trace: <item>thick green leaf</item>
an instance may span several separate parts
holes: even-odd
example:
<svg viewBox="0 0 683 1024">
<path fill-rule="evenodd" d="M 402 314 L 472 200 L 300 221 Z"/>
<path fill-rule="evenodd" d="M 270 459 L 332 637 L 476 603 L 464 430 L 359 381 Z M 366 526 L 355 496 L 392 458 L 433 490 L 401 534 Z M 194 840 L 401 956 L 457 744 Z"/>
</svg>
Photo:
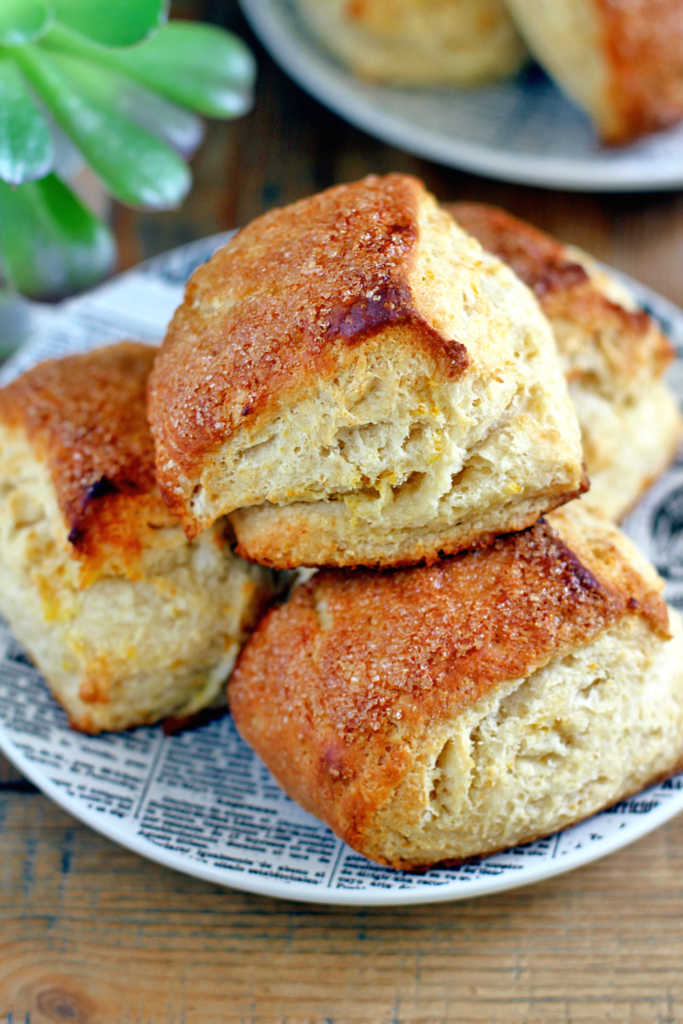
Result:
<svg viewBox="0 0 683 1024">
<path fill-rule="evenodd" d="M 0 59 L 0 178 L 12 185 L 18 185 L 46 175 L 52 167 L 54 152 L 52 140 L 47 123 L 31 97 L 24 80 L 16 65 L 9 59 Z"/>
<path fill-rule="evenodd" d="M 39 181 L 26 184 L 13 189 L 0 181 L 0 256 L 3 274 L 16 289 L 32 298 L 53 300 L 93 285 L 112 269 L 115 257 L 115 245 L 109 231 L 53 173 Z"/>
<path fill-rule="evenodd" d="M 30 41 L 36 40 L 46 33 L 51 27 L 54 21 L 54 12 L 51 3 L 40 0 L 0 0 L 0 46 L 20 46 Z"/>
<path fill-rule="evenodd" d="M 178 205 L 192 184 L 189 170 L 174 150 L 156 136 L 89 96 L 81 84 L 69 78 L 67 69 L 60 66 L 58 54 L 50 55 L 39 47 L 28 46 L 17 50 L 17 60 L 30 83 L 62 129 L 74 142 L 105 186 L 114 197 L 127 204 L 163 208 Z"/>
<path fill-rule="evenodd" d="M 59 21 L 80 34 L 105 46 L 124 47 L 140 42 L 161 25 L 167 17 L 167 0 L 52 0 Z"/>
<path fill-rule="evenodd" d="M 255 62 L 248 48 L 232 34 L 212 26 L 195 23 L 172 21 L 141 46 L 126 50 L 112 50 L 91 47 L 57 24 L 43 42 L 48 47 L 77 55 L 120 71 L 173 102 L 208 116 L 221 118 L 239 116 L 248 110 L 252 101 L 251 93 L 256 73 Z"/>
<path fill-rule="evenodd" d="M 192 155 L 201 142 L 204 132 L 204 123 L 197 116 L 173 104 L 117 72 L 81 59 L 60 54 L 56 59 L 59 65 L 87 94 L 91 100 L 111 109 L 165 140 L 186 159 Z"/>
</svg>

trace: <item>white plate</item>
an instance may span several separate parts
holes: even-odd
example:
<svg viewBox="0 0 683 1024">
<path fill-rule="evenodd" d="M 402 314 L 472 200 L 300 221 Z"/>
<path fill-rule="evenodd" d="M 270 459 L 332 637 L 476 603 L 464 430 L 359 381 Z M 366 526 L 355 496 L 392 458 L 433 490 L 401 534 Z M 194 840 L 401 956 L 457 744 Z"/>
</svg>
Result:
<svg viewBox="0 0 683 1024">
<path fill-rule="evenodd" d="M 42 791 L 78 819 L 136 853 L 180 871 L 220 884 L 271 896 L 331 904 L 392 905 L 460 899 L 491 893 L 535 882 L 583 865 L 634 841 L 683 810 L 683 774 L 555 836 L 458 868 L 411 875 L 376 866 L 345 846 L 326 827 L 298 807 L 281 792 L 266 769 L 236 733 L 229 715 L 183 734 L 166 738 L 159 726 L 90 738 L 69 730 L 62 710 L 51 698 L 45 684 L 0 620 L 0 749 Z M 185 278 L 226 236 L 202 241 L 167 254 L 41 316 L 36 336 L 3 368 L 0 383 L 44 357 L 89 348 L 123 336 L 157 340 L 181 296 Z M 641 548 L 667 575 L 669 600 L 683 609 L 683 462 L 660 481 L 630 519 L 629 531 Z M 683 313 L 653 293 L 630 282 L 638 298 L 661 318 L 683 352 Z M 678 362 L 672 383 L 683 395 L 683 362 Z"/>
<path fill-rule="evenodd" d="M 530 185 L 589 191 L 636 191 L 674 188 L 683 184 L 683 124 L 622 148 L 602 147 L 587 116 L 564 96 L 535 65 L 510 82 L 472 90 L 389 88 L 357 80 L 308 33 L 296 13 L 293 0 L 239 0 L 245 14 L 258 36 L 283 69 L 302 87 L 348 121 L 388 143 L 434 161 L 490 177 Z"/>
</svg>

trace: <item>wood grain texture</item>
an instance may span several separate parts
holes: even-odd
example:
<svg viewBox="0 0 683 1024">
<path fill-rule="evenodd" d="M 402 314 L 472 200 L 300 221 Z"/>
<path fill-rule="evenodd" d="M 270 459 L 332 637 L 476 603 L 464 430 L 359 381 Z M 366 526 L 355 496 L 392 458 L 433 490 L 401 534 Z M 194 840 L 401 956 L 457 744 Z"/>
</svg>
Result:
<svg viewBox="0 0 683 1024">
<path fill-rule="evenodd" d="M 468 902 L 388 910 L 326 908 L 275 901 L 221 889 L 160 868 L 116 847 L 52 806 L 0 758 L 0 1024 L 247 1024 L 358 1024 L 571 1024 L 601 1022 L 672 1024 L 683 1021 L 683 817 L 619 853 L 579 871 L 520 891 Z M 683 305 L 683 193 L 610 196 L 561 193 L 493 182 L 431 164 L 382 144 L 341 121 L 297 88 L 273 65 L 250 34 L 233 0 L 188 0 L 175 6 L 184 16 L 206 16 L 235 28 L 254 45 L 260 68 L 256 109 L 242 121 L 212 124 L 194 164 L 195 187 L 181 210 L 160 214 L 115 209 L 121 269 L 176 245 L 245 223 L 267 209 L 370 172 L 405 171 L 419 175 L 441 200 L 469 199 L 499 204 L 642 280 Z"/>
<path fill-rule="evenodd" d="M 39 795 L 12 794 L 0 797 L 0 837 L 3 853 L 0 869 L 0 1020 L 50 1022 L 203 1024 L 256 1021 L 413 1024 L 506 1022 L 674 1022 L 683 1016 L 683 817 L 610 858 L 529 889 L 462 903 L 391 909 L 326 908 L 276 901 L 217 888 L 141 860 L 74 821 Z"/>
<path fill-rule="evenodd" d="M 31 785 L 24 780 L 21 774 L 0 754 L 0 792 L 20 789 L 24 790 Z"/>
</svg>

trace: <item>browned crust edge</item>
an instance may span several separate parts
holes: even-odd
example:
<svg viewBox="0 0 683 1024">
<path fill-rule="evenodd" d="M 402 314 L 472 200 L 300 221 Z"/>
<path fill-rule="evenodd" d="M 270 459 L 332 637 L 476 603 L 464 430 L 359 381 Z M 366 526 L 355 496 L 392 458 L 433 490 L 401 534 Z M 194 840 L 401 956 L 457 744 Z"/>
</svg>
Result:
<svg viewBox="0 0 683 1024">
<path fill-rule="evenodd" d="M 648 0 L 630 0 L 619 2 L 612 0 L 594 0 L 600 25 L 601 42 L 609 70 L 608 97 L 613 113 L 608 125 L 602 126 L 604 141 L 611 145 L 622 145 L 643 135 L 675 125 L 683 116 L 683 8 L 678 0 L 660 0 L 654 5 Z"/>
<path fill-rule="evenodd" d="M 138 342 L 126 341 L 39 364 L 0 390 L 0 418 L 10 430 L 22 431 L 40 461 L 45 463 L 53 483 L 73 554 L 82 560 L 86 574 L 95 574 L 112 558 L 122 567 L 132 567 L 156 529 L 178 523 L 164 504 L 156 487 L 154 449 L 146 413 L 146 386 L 157 349 Z"/>
<path fill-rule="evenodd" d="M 501 531 L 475 532 L 462 535 L 458 541 L 443 541 L 431 551 L 402 556 L 367 559 L 360 563 L 357 559 L 347 559 L 340 553 L 339 557 L 320 555 L 316 557 L 304 557 L 302 553 L 273 555 L 272 533 L 282 533 L 282 528 L 275 525 L 261 536 L 254 536 L 246 541 L 245 534 L 241 529 L 239 513 L 244 510 L 237 510 L 237 514 L 232 514 L 228 517 L 234 529 L 237 540 L 235 551 L 242 558 L 274 569 L 319 568 L 355 569 L 364 567 L 377 570 L 410 568 L 423 565 L 430 566 L 445 558 L 468 550 L 485 549 L 501 536 Z M 584 468 L 581 484 L 575 489 L 556 495 L 540 508 L 521 516 L 511 516 L 504 530 L 505 534 L 524 531 L 535 524 L 542 516 L 570 502 L 589 490 L 589 480 Z"/>
</svg>

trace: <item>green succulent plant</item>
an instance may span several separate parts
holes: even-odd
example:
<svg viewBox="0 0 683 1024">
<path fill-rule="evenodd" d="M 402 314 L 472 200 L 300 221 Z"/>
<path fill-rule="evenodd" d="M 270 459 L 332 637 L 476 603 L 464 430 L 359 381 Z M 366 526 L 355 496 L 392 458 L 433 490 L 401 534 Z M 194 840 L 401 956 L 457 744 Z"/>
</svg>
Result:
<svg viewBox="0 0 683 1024">
<path fill-rule="evenodd" d="M 92 285 L 112 268 L 116 250 L 109 230 L 60 177 L 59 154 L 68 138 L 113 198 L 130 205 L 161 209 L 179 205 L 191 185 L 191 175 L 185 160 L 202 138 L 202 122 L 196 115 L 220 118 L 240 116 L 250 107 L 255 64 L 247 47 L 230 33 L 209 25 L 168 20 L 166 0 L 0 0 L 0 275 L 17 290 L 32 298 L 56 298 Z"/>
</svg>

